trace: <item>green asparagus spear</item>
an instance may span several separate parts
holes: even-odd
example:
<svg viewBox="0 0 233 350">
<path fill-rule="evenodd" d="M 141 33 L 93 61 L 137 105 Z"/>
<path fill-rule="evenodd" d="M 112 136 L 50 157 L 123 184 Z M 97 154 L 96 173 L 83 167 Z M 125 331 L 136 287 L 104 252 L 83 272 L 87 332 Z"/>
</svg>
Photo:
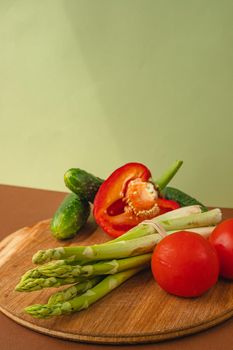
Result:
<svg viewBox="0 0 233 350">
<path fill-rule="evenodd" d="M 170 219 L 179 218 L 183 218 L 193 214 L 201 213 L 201 208 L 197 205 L 192 205 L 194 206 L 184 207 L 180 208 L 164 214 L 158 216 L 153 219 L 153 222 L 159 222 L 164 221 Z M 135 227 L 116 239 L 108 241 L 106 244 L 110 244 L 124 240 L 129 240 L 146 236 L 152 234 L 156 231 L 153 226 L 145 225 L 142 224 Z M 62 261 L 65 264 L 76 264 L 83 265 L 89 261 L 87 259 L 77 260 L 74 256 Z M 37 268 L 30 270 L 21 278 L 37 278 L 41 276 L 41 274 Z"/>
<path fill-rule="evenodd" d="M 55 277 L 64 278 L 81 276 L 90 277 L 98 275 L 112 274 L 133 268 L 135 268 L 145 263 L 150 261 L 151 257 L 151 253 L 147 253 L 149 254 L 145 254 L 128 258 L 109 260 L 111 261 L 102 261 L 95 263 L 87 265 L 82 266 L 78 265 L 68 265 L 62 260 L 57 261 L 48 263 L 37 267 L 38 273 L 46 277 Z"/>
<path fill-rule="evenodd" d="M 78 266 L 67 265 L 62 261 L 58 261 L 37 267 L 38 274 L 42 274 L 37 278 L 32 278 L 30 277 L 26 278 L 23 276 L 20 281 L 16 288 L 17 291 L 32 291 L 39 290 L 43 288 L 56 287 L 61 285 L 74 283 L 81 280 L 86 278 L 90 278 L 97 275 L 114 274 L 118 272 L 142 266 L 150 262 L 151 258 L 151 254 L 145 254 L 129 258 L 107 261 L 102 261 L 91 265 L 87 265 L 83 266 L 77 265 Z"/>
<path fill-rule="evenodd" d="M 88 290 L 83 294 L 63 303 L 54 304 L 50 305 L 51 304 L 42 305 L 38 304 L 30 306 L 25 308 L 25 312 L 36 318 L 48 318 L 54 316 L 58 316 L 64 314 L 69 314 L 73 312 L 82 310 L 87 308 L 94 303 L 103 297 L 114 289 L 119 286 L 125 281 L 146 267 L 144 266 L 139 268 L 123 271 L 107 277 L 104 279 L 94 287 Z"/>
<path fill-rule="evenodd" d="M 158 223 L 169 219 L 179 218 L 183 218 L 188 216 L 192 214 L 197 214 L 202 212 L 202 211 L 199 205 L 194 205 L 192 206 L 179 208 L 175 210 L 162 214 L 153 218 L 153 222 Z M 113 240 L 106 242 L 109 244 L 119 241 L 126 240 L 128 240 L 141 237 L 152 234 L 155 232 L 154 227 L 146 225 L 141 224 L 131 229 L 122 235 L 118 237 Z"/>
<path fill-rule="evenodd" d="M 30 278 L 22 279 L 16 287 L 15 290 L 21 292 L 29 292 L 44 289 L 42 288 L 58 287 L 64 285 L 71 284 L 79 282 L 82 282 L 86 280 L 86 278 L 78 276 L 76 277 L 61 278 L 53 277 L 48 277 Z"/>
<path fill-rule="evenodd" d="M 154 246 L 161 238 L 158 234 L 151 234 L 148 236 L 134 239 L 127 241 L 128 240 L 119 241 L 108 244 L 107 243 L 98 245 L 83 247 L 68 247 L 51 249 L 43 251 L 39 251 L 34 257 L 35 262 L 44 262 L 49 260 L 58 259 L 62 257 L 69 258 L 81 259 L 85 258 L 87 261 L 104 260 L 134 256 L 150 252 L 152 251 Z M 165 229 L 170 230 L 189 229 L 193 227 L 203 227 L 217 224 L 221 219 L 221 212 L 218 208 L 213 210 L 199 214 L 193 214 L 186 217 L 170 219 L 159 222 Z M 54 286 L 71 283 L 75 283 L 74 276 L 70 283 L 68 278 L 47 279 L 40 278 L 41 274 L 36 270 L 31 270 L 24 275 L 17 288 L 19 290 L 35 290 L 50 286 Z M 141 225 L 144 233 L 148 230 L 150 233 L 157 230 L 151 225 Z M 141 228 L 136 226 L 135 231 L 131 230 L 131 232 L 138 232 Z M 153 219 L 152 222 L 156 219 Z"/>
<path fill-rule="evenodd" d="M 103 279 L 103 277 L 101 276 L 97 276 L 93 278 L 84 282 L 75 284 L 63 290 L 57 292 L 51 295 L 48 301 L 49 306 L 50 305 L 52 304 L 63 303 L 85 292 L 89 289 L 93 287 Z"/>
<path fill-rule="evenodd" d="M 33 257 L 33 263 L 41 264 L 53 260 L 65 259 L 70 257 L 74 257 L 78 260 L 84 258 L 90 261 L 101 260 L 119 259 L 122 258 L 139 255 L 150 252 L 152 251 L 154 246 L 159 240 L 160 236 L 158 234 L 154 234 L 148 236 L 127 241 L 122 241 L 110 244 L 98 244 L 90 246 L 80 246 L 62 247 L 45 250 L 41 250 L 36 253 Z"/>
<path fill-rule="evenodd" d="M 124 240 L 129 240 L 146 236 L 155 233 L 154 227 L 147 225 L 142 224 L 135 227 L 116 239 L 108 241 L 106 244 L 110 244 Z M 177 218 L 183 218 L 193 214 L 201 213 L 201 208 L 197 205 L 192 205 L 194 206 L 184 207 L 180 208 L 164 214 L 158 216 L 153 219 L 153 222 L 159 222 L 170 219 Z M 83 265 L 89 261 L 84 259 L 78 261 L 75 258 L 75 256 L 67 258 L 67 259 L 63 261 L 67 264 L 76 264 Z M 29 277 L 36 278 L 42 276 L 37 269 L 33 269 L 24 274 L 25 278 Z"/>
<path fill-rule="evenodd" d="M 180 208 L 164 214 L 158 216 L 153 219 L 153 222 L 159 222 L 165 221 L 176 218 L 183 218 L 188 216 L 192 214 L 196 214 L 201 213 L 201 208 L 197 205 L 192 205 L 194 206 L 184 207 Z M 119 237 L 113 240 L 108 241 L 106 244 L 110 244 L 124 240 L 129 240 L 146 236 L 152 234 L 156 231 L 153 226 L 145 225 L 142 224 L 135 227 Z M 62 261 L 65 263 L 64 264 L 76 264 L 83 265 L 89 261 L 84 259 L 77 261 L 74 256 Z M 37 268 L 28 271 L 22 278 L 26 278 L 30 277 L 33 278 L 37 278 L 41 276 L 41 274 Z"/>
<path fill-rule="evenodd" d="M 74 260 L 71 258 L 72 259 L 57 260 L 53 261 L 47 264 L 51 264 L 51 267 L 57 268 L 59 266 L 71 265 L 71 268 L 72 270 L 72 266 L 75 266 L 80 265 L 81 266 L 88 262 L 89 262 L 89 260 L 87 261 L 84 260 L 80 261 Z M 41 269 L 37 266 L 38 267 L 29 270 L 21 277 L 21 281 L 23 281 L 30 278 L 37 278 L 44 277 L 44 276 L 40 270 Z M 43 264 L 45 265 L 42 266 L 46 268 L 47 265 Z M 51 277 L 53 276 L 48 276 Z M 59 276 L 54 276 L 57 277 Z"/>
<path fill-rule="evenodd" d="M 107 243 L 90 246 L 62 247 L 38 251 L 33 257 L 33 263 L 40 264 L 53 260 L 57 260 L 71 258 L 78 260 L 86 259 L 87 261 L 116 259 L 144 254 L 153 250 L 154 245 L 158 243 L 160 237 L 155 227 L 147 224 L 148 225 L 140 225 L 131 230 L 132 236 L 134 232 L 142 230 L 144 235 L 144 237 L 127 240 L 113 241 L 111 244 Z M 221 221 L 221 213 L 220 209 L 214 209 L 210 211 L 198 214 L 194 214 L 184 217 L 164 220 L 159 222 L 166 231 L 176 230 L 180 230 L 188 228 L 210 226 L 215 225 Z M 151 222 L 158 222 L 156 218 L 151 220 Z M 149 232 L 148 236 L 145 235 Z"/>
<path fill-rule="evenodd" d="M 28 270 L 24 275 L 23 274 L 20 280 L 20 282 L 24 282 L 22 281 L 35 278 L 39 278 L 42 277 L 41 273 L 39 272 L 37 268 L 32 269 Z"/>
<path fill-rule="evenodd" d="M 222 214 L 220 209 L 217 208 L 215 209 L 197 214 L 193 214 L 187 217 L 181 218 L 168 219 L 163 221 L 158 222 L 163 226 L 164 229 L 168 231 L 173 230 L 181 230 L 195 227 L 199 227 L 210 226 L 215 225 L 220 222 L 222 218 Z M 152 221 L 154 220 L 153 218 Z"/>
<path fill-rule="evenodd" d="M 198 205 L 191 205 L 193 206 L 183 207 L 166 213 L 158 216 L 148 221 L 161 224 L 164 227 L 166 231 L 172 231 L 174 232 L 178 230 L 185 229 L 201 227 L 206 227 L 210 225 L 215 225 L 221 221 L 222 215 L 220 209 L 216 208 L 207 212 L 203 215 L 201 207 Z M 155 233 L 155 228 L 151 226 L 143 224 L 143 221 L 141 224 L 129 230 L 129 231 L 115 239 L 107 242 L 109 244 L 114 243 L 118 241 L 124 240 L 128 240 L 141 237 Z M 195 215 L 200 214 L 202 215 Z"/>
</svg>

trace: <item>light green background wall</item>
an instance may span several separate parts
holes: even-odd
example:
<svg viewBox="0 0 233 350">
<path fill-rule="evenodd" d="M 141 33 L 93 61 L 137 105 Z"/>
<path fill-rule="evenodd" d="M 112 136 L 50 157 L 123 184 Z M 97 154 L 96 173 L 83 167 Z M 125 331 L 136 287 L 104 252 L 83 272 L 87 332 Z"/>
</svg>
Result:
<svg viewBox="0 0 233 350">
<path fill-rule="evenodd" d="M 117 167 L 129 161 L 145 162 L 156 177 L 175 159 L 184 159 L 184 164 L 173 184 L 197 197 L 208 205 L 219 206 L 233 206 L 233 188 L 232 183 L 233 167 L 232 158 L 233 140 L 232 136 L 233 126 L 233 1 L 174 0 L 113 0 L 0 0 L 0 152 L 1 166 L 0 183 L 49 189 L 64 190 L 63 174 L 66 169 L 77 166 L 90 171 L 104 178 Z"/>
</svg>

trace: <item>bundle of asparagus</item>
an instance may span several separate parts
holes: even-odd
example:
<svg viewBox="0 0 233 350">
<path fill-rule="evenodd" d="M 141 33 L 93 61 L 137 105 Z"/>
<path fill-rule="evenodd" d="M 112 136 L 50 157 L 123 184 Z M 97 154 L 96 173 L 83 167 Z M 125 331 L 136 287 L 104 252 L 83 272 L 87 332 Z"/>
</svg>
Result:
<svg viewBox="0 0 233 350">
<path fill-rule="evenodd" d="M 98 244 L 90 246 L 80 246 L 62 247 L 51 249 L 38 251 L 33 257 L 33 262 L 39 265 L 35 268 L 28 271 L 23 275 L 19 283 L 16 287 L 16 291 L 25 292 L 39 290 L 43 288 L 53 287 L 57 287 L 68 284 L 73 284 L 71 287 L 53 294 L 45 305 L 33 305 L 26 308 L 26 312 L 36 318 L 47 318 L 53 316 L 72 313 L 86 308 L 107 294 L 128 279 L 140 271 L 149 267 L 152 253 L 154 247 L 162 238 L 163 231 L 167 234 L 180 230 L 190 230 L 201 234 L 207 236 L 211 233 L 217 223 L 221 222 L 221 213 L 220 209 L 214 209 L 203 213 L 198 205 L 180 208 L 156 217 L 149 221 L 142 223 L 121 236 L 113 240 L 103 244 Z"/>
</svg>

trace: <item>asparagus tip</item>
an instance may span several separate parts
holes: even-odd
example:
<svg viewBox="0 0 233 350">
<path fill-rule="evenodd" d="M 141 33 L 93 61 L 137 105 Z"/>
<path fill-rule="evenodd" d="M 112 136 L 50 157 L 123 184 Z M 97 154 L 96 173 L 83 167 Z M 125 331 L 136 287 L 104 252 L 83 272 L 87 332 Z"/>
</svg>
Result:
<svg viewBox="0 0 233 350">
<path fill-rule="evenodd" d="M 15 287 L 15 291 L 21 292 L 22 290 L 19 284 Z"/>
</svg>

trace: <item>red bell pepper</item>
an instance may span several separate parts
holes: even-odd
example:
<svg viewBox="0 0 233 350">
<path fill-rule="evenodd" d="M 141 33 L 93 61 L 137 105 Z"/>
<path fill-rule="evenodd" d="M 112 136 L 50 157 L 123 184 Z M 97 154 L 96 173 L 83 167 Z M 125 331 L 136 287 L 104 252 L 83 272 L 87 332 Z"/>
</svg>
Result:
<svg viewBox="0 0 233 350">
<path fill-rule="evenodd" d="M 100 187 L 95 197 L 93 213 L 97 223 L 101 226 L 103 230 L 113 237 L 117 237 L 121 235 L 144 220 L 153 218 L 158 215 L 174 209 L 178 208 L 179 204 L 175 201 L 163 199 L 159 197 L 159 191 L 164 188 L 182 164 L 182 162 L 176 162 L 169 171 L 165 173 L 163 177 L 154 184 L 151 180 L 151 172 L 147 167 L 139 163 L 128 163 L 114 171 L 103 183 Z"/>
</svg>

